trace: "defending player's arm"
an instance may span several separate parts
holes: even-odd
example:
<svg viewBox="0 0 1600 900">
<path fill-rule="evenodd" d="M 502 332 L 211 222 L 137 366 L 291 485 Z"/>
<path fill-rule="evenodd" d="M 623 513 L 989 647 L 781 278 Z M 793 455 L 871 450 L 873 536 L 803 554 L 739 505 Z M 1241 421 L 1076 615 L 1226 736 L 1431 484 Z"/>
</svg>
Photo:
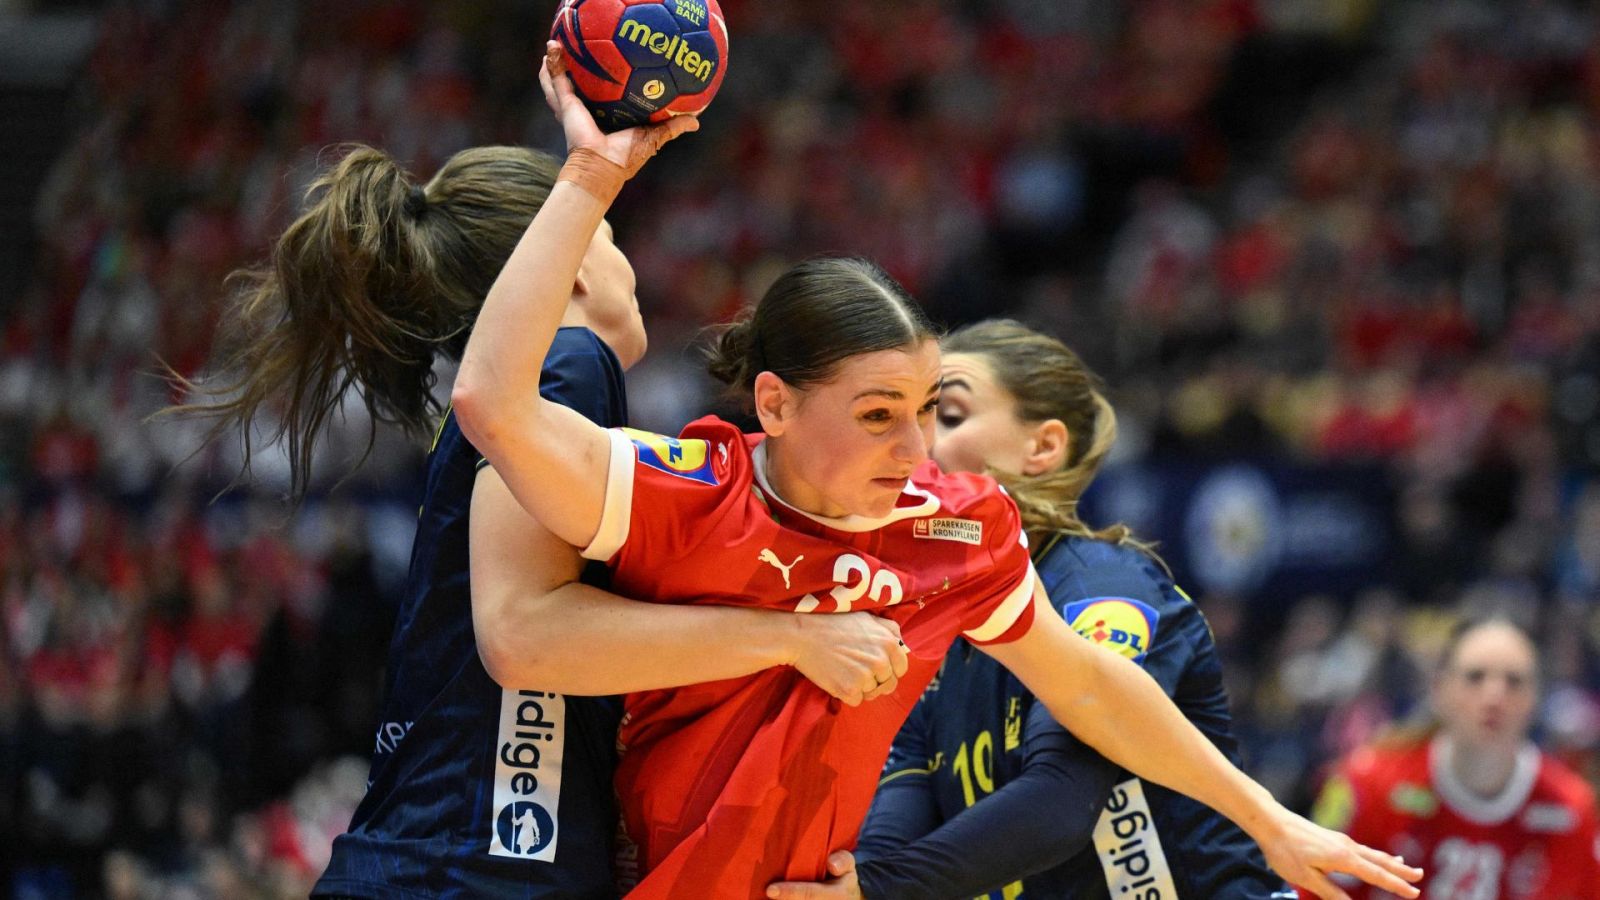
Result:
<svg viewBox="0 0 1600 900">
<path fill-rule="evenodd" d="M 857 872 L 865 898 L 977 896 L 1063 863 L 1088 846 L 1101 812 L 1121 770 L 1056 723 L 1042 703 L 1032 705 L 1022 731 L 1023 761 L 1019 776 L 937 828 L 927 827 L 875 852 L 859 852 Z M 1124 608 L 1137 604 L 1152 639 L 1123 649 L 1148 669 L 1170 697 L 1198 649 L 1180 621 L 1160 617 L 1161 590 L 1146 577 L 1115 568 L 1081 575 L 1057 586 L 1051 597 L 1067 615 L 1086 606 L 1092 615 L 1095 601 L 1119 597 Z M 859 846 L 865 851 L 871 826 L 893 829 L 900 808 L 885 802 L 886 783 L 876 798 Z"/>
<path fill-rule="evenodd" d="M 451 396 L 460 427 L 472 443 L 490 460 L 521 505 L 564 541 L 577 547 L 590 545 L 600 522 L 611 444 L 605 431 L 568 408 L 548 401 L 528 402 L 539 395 L 540 371 L 578 279 L 580 266 L 611 202 L 621 185 L 666 141 L 698 126 L 692 117 L 680 116 L 660 125 L 603 134 L 574 94 L 556 53 L 540 71 L 541 84 L 566 133 L 570 154 L 554 188 L 516 246 L 486 297 L 467 344 Z"/>
<path fill-rule="evenodd" d="M 981 647 L 1018 676 L 1062 724 L 1098 751 L 1136 775 L 1194 797 L 1232 819 L 1259 843 L 1274 869 L 1293 882 L 1308 885 L 1326 898 L 1344 894 L 1327 879 L 1327 872 L 1343 871 L 1404 897 L 1417 897 L 1417 891 L 1403 879 L 1418 880 L 1422 873 L 1389 855 L 1363 846 L 1289 812 L 1235 766 L 1186 719 L 1149 675 L 1125 657 L 1105 652 L 1080 638 L 1055 612 L 1041 589 L 1036 588 L 1034 624 L 1017 640 Z"/>
<path fill-rule="evenodd" d="M 1043 706 L 1036 705 L 1030 712 L 1023 734 L 1026 760 L 1018 777 L 975 805 L 913 841 L 863 856 L 856 869 L 862 896 L 868 900 L 935 900 L 955 896 L 978 896 L 1066 861 L 1086 846 L 1119 772 L 1116 766 L 1060 728 Z M 876 797 L 869 823 L 880 820 L 880 827 L 889 828 L 900 811 L 894 804 L 881 809 Z M 862 843 L 865 852 L 868 829 L 864 828 Z"/>
<path fill-rule="evenodd" d="M 482 468 L 473 491 L 470 538 L 473 625 L 481 659 L 492 678 L 506 686 L 536 685 L 562 694 L 599 695 L 671 687 L 740 676 L 776 666 L 790 664 L 828 693 L 849 703 L 861 702 L 860 685 L 888 660 L 897 676 L 905 674 L 906 658 L 897 623 L 865 613 L 821 616 L 715 606 L 672 606 L 633 601 L 576 581 L 582 562 L 576 550 L 526 515 L 493 468 Z"/>
</svg>

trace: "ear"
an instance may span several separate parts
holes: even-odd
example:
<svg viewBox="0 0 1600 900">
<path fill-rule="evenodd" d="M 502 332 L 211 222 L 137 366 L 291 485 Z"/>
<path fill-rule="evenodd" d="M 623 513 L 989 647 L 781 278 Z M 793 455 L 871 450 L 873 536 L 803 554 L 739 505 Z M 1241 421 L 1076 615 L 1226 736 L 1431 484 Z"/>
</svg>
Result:
<svg viewBox="0 0 1600 900">
<path fill-rule="evenodd" d="M 793 417 L 797 400 L 793 390 L 777 375 L 769 371 L 763 371 L 756 376 L 753 390 L 756 414 L 765 433 L 770 436 L 781 435 Z"/>
<path fill-rule="evenodd" d="M 1065 463 L 1070 447 L 1068 430 L 1060 419 L 1048 419 L 1035 426 L 1029 437 L 1022 465 L 1022 475 L 1033 476 L 1055 471 Z"/>
</svg>

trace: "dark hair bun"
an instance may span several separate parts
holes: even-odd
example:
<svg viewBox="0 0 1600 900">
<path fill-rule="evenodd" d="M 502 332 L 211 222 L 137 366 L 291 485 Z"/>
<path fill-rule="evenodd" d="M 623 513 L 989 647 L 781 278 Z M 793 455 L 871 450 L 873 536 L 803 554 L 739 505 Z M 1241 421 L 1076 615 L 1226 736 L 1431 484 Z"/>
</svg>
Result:
<svg viewBox="0 0 1600 900">
<path fill-rule="evenodd" d="M 753 346 L 755 329 L 752 316 L 747 312 L 731 323 L 721 328 L 708 351 L 707 371 L 714 378 L 735 390 L 752 387 L 755 377 L 759 372 L 753 358 Z"/>
</svg>

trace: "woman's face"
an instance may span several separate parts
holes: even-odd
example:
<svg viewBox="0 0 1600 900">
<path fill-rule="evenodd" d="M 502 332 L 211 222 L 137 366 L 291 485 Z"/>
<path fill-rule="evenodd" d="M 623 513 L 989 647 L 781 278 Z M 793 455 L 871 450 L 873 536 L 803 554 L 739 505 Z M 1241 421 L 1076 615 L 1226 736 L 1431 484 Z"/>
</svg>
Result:
<svg viewBox="0 0 1600 900">
<path fill-rule="evenodd" d="M 1480 748 L 1515 749 L 1528 734 L 1537 698 L 1534 650 L 1516 629 L 1501 623 L 1491 623 L 1468 632 L 1458 644 L 1451 664 L 1438 676 L 1434 689 L 1434 704 L 1446 730 L 1458 741 Z"/>
<path fill-rule="evenodd" d="M 608 221 L 602 221 L 591 242 L 580 267 L 580 275 L 586 290 L 579 302 L 588 325 L 617 355 L 624 369 L 629 368 L 645 354 L 647 338 L 637 298 L 635 273 L 626 257 L 614 242 L 613 229 Z"/>
<path fill-rule="evenodd" d="M 1022 474 L 1035 429 L 1018 419 L 1016 399 L 1002 386 L 986 358 L 979 354 L 949 353 L 942 358 L 943 387 L 938 407 L 932 455 L 944 471 L 984 472 L 988 467 L 1011 474 Z"/>
<path fill-rule="evenodd" d="M 787 388 L 781 417 L 763 409 L 762 421 L 772 440 L 768 475 L 786 502 L 816 514 L 833 517 L 855 515 L 878 519 L 891 513 L 913 470 L 926 459 L 934 411 L 938 401 L 940 369 L 938 344 L 927 339 L 911 349 L 875 351 L 846 359 L 830 381 L 801 389 Z M 758 407 L 762 406 L 762 389 L 758 383 Z M 776 379 L 769 372 L 762 379 Z"/>
</svg>

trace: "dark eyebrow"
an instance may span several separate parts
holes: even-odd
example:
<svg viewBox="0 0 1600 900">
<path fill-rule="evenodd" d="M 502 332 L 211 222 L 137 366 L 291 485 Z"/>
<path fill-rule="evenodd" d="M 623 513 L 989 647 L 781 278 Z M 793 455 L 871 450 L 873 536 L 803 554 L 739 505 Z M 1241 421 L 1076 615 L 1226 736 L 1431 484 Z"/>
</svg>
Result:
<svg viewBox="0 0 1600 900">
<path fill-rule="evenodd" d="M 873 388 L 862 391 L 852 398 L 851 403 L 866 397 L 881 397 L 888 400 L 898 401 L 905 399 L 905 394 L 898 390 Z M 931 397 L 940 391 L 945 383 L 942 379 L 931 386 L 927 394 Z"/>
<path fill-rule="evenodd" d="M 942 380 L 942 387 L 947 388 L 953 388 L 958 387 L 971 393 L 972 389 L 969 384 L 962 379 L 958 378 L 949 378 Z"/>
</svg>

